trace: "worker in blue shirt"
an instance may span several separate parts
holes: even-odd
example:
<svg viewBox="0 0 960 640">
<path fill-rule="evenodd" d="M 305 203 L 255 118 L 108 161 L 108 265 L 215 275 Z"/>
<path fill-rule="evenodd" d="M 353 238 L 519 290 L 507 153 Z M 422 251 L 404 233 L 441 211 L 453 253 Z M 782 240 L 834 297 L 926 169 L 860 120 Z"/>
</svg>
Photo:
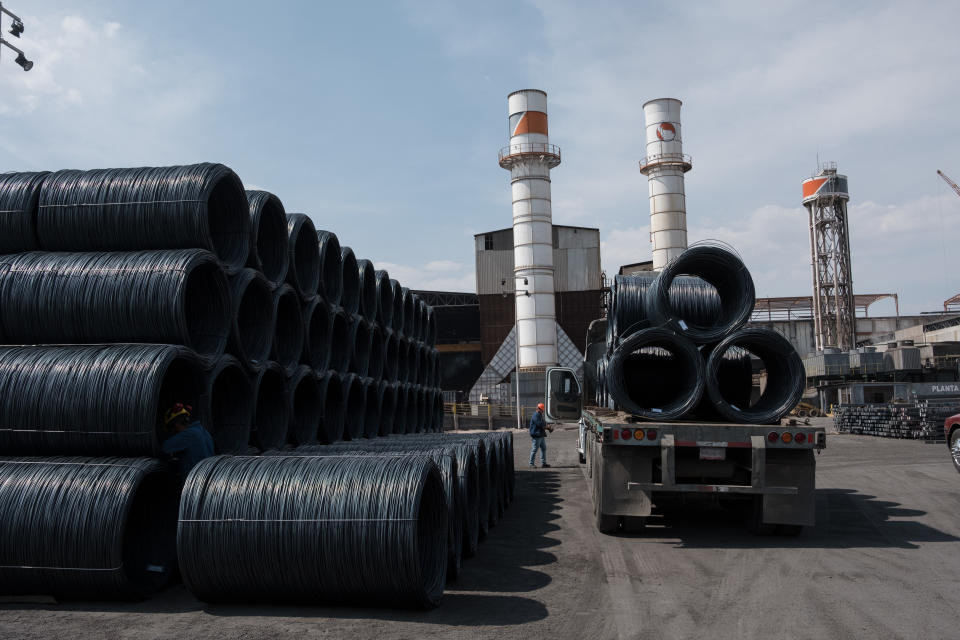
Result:
<svg viewBox="0 0 960 640">
<path fill-rule="evenodd" d="M 164 413 L 164 430 L 168 437 L 164 441 L 161 446 L 161 450 L 168 455 L 178 459 L 181 476 L 184 480 L 192 468 L 203 459 L 214 455 L 214 444 L 211 434 L 197 421 L 191 421 L 192 407 L 181 403 L 176 403 Z"/>
<path fill-rule="evenodd" d="M 534 467 L 535 456 L 538 449 L 540 450 L 541 460 L 541 466 L 548 469 L 550 466 L 546 461 L 546 438 L 548 430 L 552 431 L 552 428 L 547 425 L 544 415 L 545 404 L 541 403 L 537 405 L 537 410 L 530 419 L 529 430 L 532 441 L 532 447 L 529 462 L 529 467 Z"/>
</svg>

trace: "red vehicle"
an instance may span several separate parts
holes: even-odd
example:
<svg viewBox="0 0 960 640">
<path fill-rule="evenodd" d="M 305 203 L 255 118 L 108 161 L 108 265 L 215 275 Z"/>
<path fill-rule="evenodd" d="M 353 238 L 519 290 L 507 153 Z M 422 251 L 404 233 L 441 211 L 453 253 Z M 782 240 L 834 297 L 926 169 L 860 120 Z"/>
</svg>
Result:
<svg viewBox="0 0 960 640">
<path fill-rule="evenodd" d="M 960 414 L 956 414 L 946 419 L 944 423 L 944 432 L 946 437 L 946 441 L 951 453 L 951 457 L 954 465 L 958 472 L 960 472 Z"/>
</svg>

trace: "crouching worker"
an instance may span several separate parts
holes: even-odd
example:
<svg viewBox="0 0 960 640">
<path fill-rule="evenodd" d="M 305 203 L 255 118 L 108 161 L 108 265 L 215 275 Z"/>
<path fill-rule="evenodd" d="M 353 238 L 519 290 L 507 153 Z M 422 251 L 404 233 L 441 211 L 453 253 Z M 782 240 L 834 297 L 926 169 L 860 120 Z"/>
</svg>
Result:
<svg viewBox="0 0 960 640">
<path fill-rule="evenodd" d="M 178 460 L 181 476 L 184 480 L 192 468 L 203 459 L 214 455 L 214 445 L 212 437 L 199 421 L 191 420 L 192 408 L 188 405 L 176 403 L 165 412 L 164 419 L 164 428 L 165 438 L 160 449 L 166 454 Z"/>
</svg>

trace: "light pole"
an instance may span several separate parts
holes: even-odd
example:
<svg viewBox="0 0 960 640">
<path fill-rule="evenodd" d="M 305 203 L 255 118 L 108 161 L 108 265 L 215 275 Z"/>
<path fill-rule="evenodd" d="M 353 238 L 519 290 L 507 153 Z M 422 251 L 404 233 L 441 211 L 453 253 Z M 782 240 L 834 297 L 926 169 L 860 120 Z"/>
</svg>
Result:
<svg viewBox="0 0 960 640">
<path fill-rule="evenodd" d="M 14 21 L 8 33 L 19 39 L 24 30 L 24 23 L 19 17 L 8 10 L 0 2 L 0 30 L 2 30 L 2 15 L 6 14 Z M 23 51 L 0 36 L 0 45 L 4 45 L 17 53 L 15 62 L 22 67 L 24 71 L 32 70 L 33 62 L 27 59 Z"/>
</svg>

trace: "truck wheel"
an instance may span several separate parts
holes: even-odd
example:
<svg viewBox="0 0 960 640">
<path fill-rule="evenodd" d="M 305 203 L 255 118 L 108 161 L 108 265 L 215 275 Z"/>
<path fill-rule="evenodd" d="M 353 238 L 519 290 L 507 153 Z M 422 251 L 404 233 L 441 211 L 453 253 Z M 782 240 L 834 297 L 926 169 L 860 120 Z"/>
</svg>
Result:
<svg viewBox="0 0 960 640">
<path fill-rule="evenodd" d="M 954 427 L 950 434 L 950 446 L 951 456 L 955 469 L 960 473 L 960 427 Z"/>
<path fill-rule="evenodd" d="M 619 523 L 619 516 L 615 515 L 603 514 L 598 508 L 596 515 L 596 524 L 597 528 L 601 533 L 610 534 L 617 532 Z"/>
<path fill-rule="evenodd" d="M 804 526 L 800 525 L 779 524 L 775 526 L 775 535 L 782 537 L 797 537 L 802 533 Z"/>
<path fill-rule="evenodd" d="M 624 532 L 635 534 L 644 534 L 646 522 L 646 517 L 636 516 L 624 516 L 623 525 Z"/>
<path fill-rule="evenodd" d="M 754 496 L 753 504 L 748 521 L 748 527 L 750 531 L 756 535 L 763 536 L 769 536 L 775 534 L 777 525 L 763 522 L 763 503 L 762 496 Z"/>
</svg>

